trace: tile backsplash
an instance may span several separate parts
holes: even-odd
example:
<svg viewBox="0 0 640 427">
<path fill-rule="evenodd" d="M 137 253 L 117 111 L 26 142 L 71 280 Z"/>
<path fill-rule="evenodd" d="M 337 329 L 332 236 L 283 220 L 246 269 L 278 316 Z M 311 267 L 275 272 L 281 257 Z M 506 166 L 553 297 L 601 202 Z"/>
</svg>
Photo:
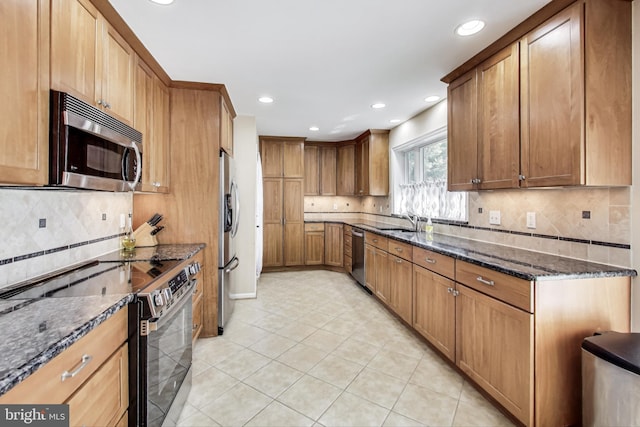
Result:
<svg viewBox="0 0 640 427">
<path fill-rule="evenodd" d="M 434 230 L 439 233 L 591 261 L 627 267 L 631 266 L 631 196 L 629 187 L 614 188 L 564 188 L 501 190 L 469 193 L 469 216 L 467 224 L 459 225 L 435 224 Z M 305 219 L 337 218 L 348 213 L 352 220 L 357 218 L 389 222 L 407 226 L 408 222 L 399 218 L 391 218 L 390 197 L 306 197 L 305 198 Z M 489 213 L 493 209 L 501 212 L 501 225 L 489 225 Z M 526 220 L 527 212 L 536 212 L 536 229 L 528 228 Z M 590 219 L 583 218 L 583 212 L 588 212 Z"/>
<path fill-rule="evenodd" d="M 119 248 L 120 213 L 128 214 L 132 208 L 132 193 L 115 193 L 91 191 L 22 189 L 2 188 L 0 192 L 0 238 L 3 244 L 0 250 L 0 288 L 18 282 L 96 257 Z M 46 227 L 40 228 L 41 219 L 46 219 Z"/>
</svg>

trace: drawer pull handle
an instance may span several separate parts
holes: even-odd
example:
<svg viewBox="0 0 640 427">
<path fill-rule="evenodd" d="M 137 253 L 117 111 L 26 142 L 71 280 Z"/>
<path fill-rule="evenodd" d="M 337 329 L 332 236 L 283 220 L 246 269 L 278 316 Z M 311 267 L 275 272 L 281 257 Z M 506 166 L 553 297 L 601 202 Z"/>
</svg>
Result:
<svg viewBox="0 0 640 427">
<path fill-rule="evenodd" d="M 425 261 L 428 263 L 432 264 L 436 264 L 437 261 L 435 259 L 427 258 L 429 257 L 425 258 Z"/>
<path fill-rule="evenodd" d="M 483 276 L 479 276 L 475 279 L 479 282 L 489 286 L 493 286 L 495 285 L 494 281 L 490 280 L 487 280 L 482 277 Z"/>
<path fill-rule="evenodd" d="M 378 239 L 372 239 L 374 243 L 377 243 L 378 241 Z"/>
<path fill-rule="evenodd" d="M 89 355 L 86 354 L 82 356 L 82 357 L 80 365 L 74 370 L 72 372 L 66 371 L 62 373 L 61 377 L 61 381 L 64 382 L 66 379 L 75 377 L 81 370 L 85 368 L 92 359 L 93 357 Z"/>
<path fill-rule="evenodd" d="M 401 253 L 403 250 L 403 248 L 398 247 L 394 248 L 396 249 L 396 251 Z"/>
<path fill-rule="evenodd" d="M 395 262 L 399 264 L 403 263 L 402 262 L 402 260 L 398 259 L 396 259 Z"/>
</svg>

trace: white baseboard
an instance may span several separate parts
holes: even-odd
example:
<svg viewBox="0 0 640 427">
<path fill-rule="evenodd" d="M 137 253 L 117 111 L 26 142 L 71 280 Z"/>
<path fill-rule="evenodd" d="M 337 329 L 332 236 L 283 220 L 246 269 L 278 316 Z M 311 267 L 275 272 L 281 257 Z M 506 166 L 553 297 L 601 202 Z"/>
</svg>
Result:
<svg viewBox="0 0 640 427">
<path fill-rule="evenodd" d="M 247 293 L 231 294 L 229 295 L 231 299 L 252 299 L 257 297 L 257 292 L 253 292 L 251 293 Z"/>
</svg>

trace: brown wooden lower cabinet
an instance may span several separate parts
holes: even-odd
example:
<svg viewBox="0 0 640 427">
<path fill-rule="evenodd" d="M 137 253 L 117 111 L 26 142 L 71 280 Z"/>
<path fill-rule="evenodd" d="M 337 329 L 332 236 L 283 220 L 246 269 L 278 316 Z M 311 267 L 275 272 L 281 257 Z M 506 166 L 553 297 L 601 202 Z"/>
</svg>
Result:
<svg viewBox="0 0 640 427">
<path fill-rule="evenodd" d="M 376 248 L 369 244 L 365 244 L 365 282 L 367 287 L 375 294 L 376 292 L 376 259 L 375 254 Z"/>
<path fill-rule="evenodd" d="M 472 379 L 496 399 L 519 420 L 528 426 L 533 424 L 533 338 L 533 315 L 459 284 L 455 288 L 458 293 L 455 299 L 456 329 L 456 364 Z"/>
<path fill-rule="evenodd" d="M 324 264 L 325 244 L 324 224 L 305 224 L 305 265 L 320 265 Z"/>
<path fill-rule="evenodd" d="M 455 329 L 456 325 L 455 312 L 455 299 L 451 292 L 455 287 L 454 281 L 417 265 L 413 265 L 414 278 L 413 283 L 413 328 L 427 339 L 451 361 L 455 361 Z"/>
<path fill-rule="evenodd" d="M 391 288 L 389 278 L 389 256 L 387 252 L 376 248 L 375 251 L 375 294 L 381 301 L 387 305 L 390 305 L 391 295 Z"/>
<path fill-rule="evenodd" d="M 390 295 L 390 306 L 407 324 L 412 324 L 413 298 L 413 278 L 412 263 L 399 257 L 390 254 L 388 255 Z"/>
<path fill-rule="evenodd" d="M 324 232 L 325 242 L 324 246 L 325 254 L 324 263 L 329 266 L 342 267 L 343 265 L 343 225 L 340 223 L 325 223 L 325 228 Z"/>
<path fill-rule="evenodd" d="M 0 397 L 0 404 L 69 404 L 70 416 L 70 425 L 114 426 L 122 422 L 122 418 L 128 409 L 129 399 L 127 325 L 128 308 L 123 308 L 111 317 L 50 361 L 8 392 Z M 61 373 L 66 371 L 71 372 L 75 370 L 77 374 L 62 381 Z M 92 357 L 82 369 L 78 369 L 86 354 Z"/>
</svg>

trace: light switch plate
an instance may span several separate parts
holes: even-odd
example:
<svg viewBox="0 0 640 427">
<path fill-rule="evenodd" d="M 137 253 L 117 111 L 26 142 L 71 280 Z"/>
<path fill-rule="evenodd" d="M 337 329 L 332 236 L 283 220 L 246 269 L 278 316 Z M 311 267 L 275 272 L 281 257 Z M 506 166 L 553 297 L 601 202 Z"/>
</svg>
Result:
<svg viewBox="0 0 640 427">
<path fill-rule="evenodd" d="M 500 225 L 501 223 L 501 212 L 499 211 L 491 210 L 489 213 L 489 224 L 494 225 Z"/>
<path fill-rule="evenodd" d="M 534 229 L 536 228 L 536 213 L 534 212 L 527 212 L 526 220 L 526 224 L 527 228 Z"/>
</svg>

